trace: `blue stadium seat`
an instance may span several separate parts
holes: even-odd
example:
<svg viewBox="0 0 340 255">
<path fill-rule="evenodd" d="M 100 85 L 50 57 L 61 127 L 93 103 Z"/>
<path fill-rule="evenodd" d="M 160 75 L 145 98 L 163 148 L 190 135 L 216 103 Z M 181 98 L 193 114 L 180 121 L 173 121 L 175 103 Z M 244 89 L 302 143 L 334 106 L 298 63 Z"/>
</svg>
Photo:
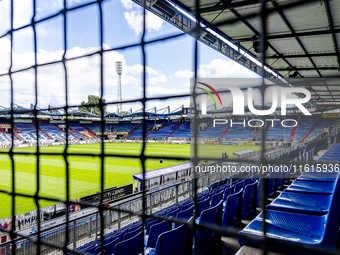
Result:
<svg viewBox="0 0 340 255">
<path fill-rule="evenodd" d="M 244 183 L 244 187 L 251 183 L 251 178 L 249 177 L 247 178 L 245 178 Z"/>
<path fill-rule="evenodd" d="M 142 235 L 142 231 L 139 232 L 139 233 L 131 238 L 120 242 L 115 245 L 114 251 L 114 255 L 127 255 L 125 254 L 134 255 L 138 255 L 142 250 L 141 251 L 142 245 L 141 241 Z"/>
<path fill-rule="evenodd" d="M 245 186 L 242 197 L 242 219 L 243 219 L 249 215 L 254 211 L 256 210 L 257 200 L 257 185 L 258 181 L 255 182 L 246 186 Z"/>
<path fill-rule="evenodd" d="M 150 220 L 146 225 L 145 232 L 147 236 L 149 233 L 149 231 L 152 225 L 162 222 L 160 221 L 162 220 L 156 219 L 152 220 Z"/>
<path fill-rule="evenodd" d="M 145 254 L 148 255 L 185 255 L 187 250 L 188 228 L 186 225 L 182 225 L 172 230 L 167 231 L 159 235 L 155 248 L 149 248 L 145 250 Z"/>
<path fill-rule="evenodd" d="M 267 236 L 272 238 L 289 241 L 295 243 L 313 246 L 320 246 L 333 251 L 336 247 L 339 225 L 340 205 L 339 201 L 340 197 L 340 183 L 337 179 L 336 184 L 329 208 L 328 214 L 324 215 L 310 215 L 279 211 L 267 210 L 267 216 L 266 220 L 267 224 Z M 262 213 L 250 223 L 239 233 L 258 236 L 262 236 Z M 272 245 L 268 243 L 268 249 L 274 251 L 282 253 L 292 253 L 292 248 L 276 244 Z M 240 245 L 247 245 L 259 247 L 260 243 L 249 239 L 243 236 L 239 236 L 239 241 Z M 299 249 L 298 247 L 294 247 L 294 254 L 313 254 L 313 250 L 304 251 Z M 322 184 L 320 183 L 314 182 L 315 186 Z"/>
<path fill-rule="evenodd" d="M 290 212 L 306 214 L 313 214 L 318 215 L 327 214 L 330 205 L 331 199 L 331 195 L 313 195 L 297 193 L 289 192 L 282 192 L 276 199 L 266 207 L 271 210 L 276 210 Z"/>
<path fill-rule="evenodd" d="M 128 232 L 124 234 L 123 240 L 125 240 L 129 239 L 137 234 L 144 229 L 142 227 L 141 225 L 139 228 L 135 229 L 133 229 L 133 231 Z"/>
<path fill-rule="evenodd" d="M 285 192 L 292 192 L 299 193 L 312 194 L 327 195 L 331 195 L 333 192 L 335 187 L 335 183 L 326 182 L 322 182 L 306 181 L 295 180 L 286 190 L 285 188 Z"/>
<path fill-rule="evenodd" d="M 333 173 L 329 172 L 329 173 L 308 172 L 304 172 L 298 179 L 300 181 L 308 181 L 325 182 L 335 182 L 338 177 L 339 174 L 337 173 Z"/>
<path fill-rule="evenodd" d="M 132 232 L 136 230 L 137 229 L 141 228 L 142 224 L 141 226 L 142 223 L 137 223 L 139 224 L 135 224 L 130 227 L 131 228 L 126 231 L 128 232 Z"/>
<path fill-rule="evenodd" d="M 193 245 L 197 245 L 198 254 L 202 254 L 208 250 L 217 243 L 220 239 L 220 234 L 217 233 L 206 229 L 198 228 L 197 231 L 197 236 L 196 243 Z M 200 217 L 196 219 L 196 223 L 201 225 L 205 224 L 212 225 L 221 225 L 222 201 L 220 201 L 220 203 L 214 207 L 205 210 L 201 213 Z"/>
<path fill-rule="evenodd" d="M 145 246 L 148 247 L 155 248 L 157 240 L 160 234 L 169 230 L 170 230 L 170 226 L 171 226 L 169 221 L 163 221 L 163 222 L 153 225 L 150 229 L 150 233 L 146 241 Z"/>
<path fill-rule="evenodd" d="M 242 188 L 240 191 L 236 193 L 229 196 L 228 197 L 224 203 L 223 201 L 222 221 L 221 223 L 222 227 L 227 227 L 234 226 L 240 223 L 241 219 L 242 205 L 241 201 L 243 192 Z"/>
<path fill-rule="evenodd" d="M 171 217 L 176 217 L 177 213 L 179 212 L 180 208 L 176 208 L 170 212 L 166 215 L 168 218 Z"/>
<path fill-rule="evenodd" d="M 197 204 L 197 211 L 196 215 L 199 216 L 200 216 L 202 211 L 208 208 L 208 205 L 210 200 L 208 198 L 203 201 L 198 203 Z"/>
<path fill-rule="evenodd" d="M 176 216 L 177 219 L 189 219 L 191 217 L 194 206 L 192 205 L 191 207 L 185 210 L 178 212 Z"/>
<path fill-rule="evenodd" d="M 225 201 L 226 200 L 228 196 L 232 194 L 234 189 L 234 186 L 230 186 L 232 187 L 228 187 L 224 190 L 223 197 L 223 201 Z"/>
<path fill-rule="evenodd" d="M 276 191 L 276 174 L 275 172 L 271 172 L 269 175 L 268 182 L 268 195 L 266 196 L 271 197 Z"/>
<path fill-rule="evenodd" d="M 209 207 L 213 207 L 219 203 L 222 198 L 223 194 L 223 189 L 213 195 L 209 203 Z"/>
<path fill-rule="evenodd" d="M 193 203 L 192 203 L 191 199 L 190 201 L 182 205 L 180 211 L 183 211 L 191 207 Z"/>
<path fill-rule="evenodd" d="M 237 193 L 243 188 L 244 180 L 240 181 L 239 181 L 235 184 L 234 193 Z"/>
<path fill-rule="evenodd" d="M 119 241 L 119 240 L 117 237 L 116 239 L 112 241 L 105 245 L 104 246 L 105 250 L 105 254 L 111 254 L 109 255 L 113 254 L 115 246 Z M 101 248 L 100 246 L 95 250 L 95 254 L 100 254 L 101 252 Z"/>
</svg>

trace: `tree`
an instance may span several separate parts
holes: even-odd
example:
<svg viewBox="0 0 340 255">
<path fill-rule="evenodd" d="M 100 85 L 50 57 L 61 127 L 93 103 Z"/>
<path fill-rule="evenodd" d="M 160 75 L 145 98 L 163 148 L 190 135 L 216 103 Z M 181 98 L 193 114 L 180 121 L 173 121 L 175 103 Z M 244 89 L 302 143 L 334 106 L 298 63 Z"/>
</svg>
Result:
<svg viewBox="0 0 340 255">
<path fill-rule="evenodd" d="M 80 111 L 93 113 L 94 114 L 101 115 L 101 111 L 99 106 L 100 98 L 100 97 L 93 95 L 88 95 L 88 102 L 83 101 L 81 102 L 82 108 L 81 106 Z M 107 109 L 107 105 L 105 105 L 106 101 L 105 99 L 102 99 L 103 106 L 103 110 L 104 116 L 107 112 L 106 109 Z M 98 106 L 95 106 L 93 105 L 97 105 Z M 92 105 L 92 106 L 88 106 L 91 105 Z"/>
</svg>

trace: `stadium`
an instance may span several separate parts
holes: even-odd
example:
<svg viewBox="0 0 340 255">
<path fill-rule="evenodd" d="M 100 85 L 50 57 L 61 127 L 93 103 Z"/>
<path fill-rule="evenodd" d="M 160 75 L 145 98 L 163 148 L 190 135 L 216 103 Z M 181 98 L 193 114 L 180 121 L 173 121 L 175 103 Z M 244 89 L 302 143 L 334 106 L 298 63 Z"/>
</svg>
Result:
<svg viewBox="0 0 340 255">
<path fill-rule="evenodd" d="M 108 254 L 113 255 L 130 254 L 339 254 L 340 200 L 340 106 L 339 74 L 340 62 L 340 21 L 337 15 L 340 5 L 339 1 L 233 0 L 228 1 L 134 0 L 109 1 L 71 0 L 42 2 L 34 0 L 0 0 L 0 92 L 0 174 L 0 254 Z"/>
</svg>

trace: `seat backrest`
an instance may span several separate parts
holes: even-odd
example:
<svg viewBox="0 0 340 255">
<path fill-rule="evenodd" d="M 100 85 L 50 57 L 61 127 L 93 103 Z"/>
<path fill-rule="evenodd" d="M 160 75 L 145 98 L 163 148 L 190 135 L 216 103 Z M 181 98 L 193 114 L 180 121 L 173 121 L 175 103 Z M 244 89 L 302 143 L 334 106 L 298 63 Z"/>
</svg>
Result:
<svg viewBox="0 0 340 255">
<path fill-rule="evenodd" d="M 191 207 L 183 211 L 178 212 L 176 216 L 176 218 L 180 219 L 180 218 L 184 219 L 188 219 L 192 216 L 192 212 L 194 207 L 193 204 Z"/>
<path fill-rule="evenodd" d="M 116 238 L 116 239 L 110 242 L 104 246 L 105 250 L 105 254 L 111 254 L 109 255 L 113 254 L 115 246 L 119 241 L 119 238 Z M 101 248 L 100 246 L 96 249 L 95 254 L 100 254 L 101 252 Z"/>
<path fill-rule="evenodd" d="M 244 183 L 244 180 L 241 181 L 236 183 L 235 186 L 234 190 L 234 194 L 239 192 L 242 188 Z"/>
<path fill-rule="evenodd" d="M 339 174 L 338 177 L 336 181 L 334 190 L 331 201 L 326 224 L 325 227 L 325 234 L 321 243 L 325 245 L 329 245 L 335 247 L 337 244 L 338 233 L 339 225 L 340 205 L 339 200 L 340 202 L 340 185 Z"/>
<path fill-rule="evenodd" d="M 244 187 L 251 183 L 251 177 L 249 177 L 245 179 L 244 182 Z"/>
<path fill-rule="evenodd" d="M 218 188 L 217 186 L 215 193 L 219 193 L 222 189 L 223 191 L 223 187 L 221 182 L 221 184 Z"/>
<path fill-rule="evenodd" d="M 223 194 L 223 189 L 221 190 L 217 193 L 214 194 L 211 199 L 209 205 L 209 207 L 213 207 L 219 203 L 222 198 Z"/>
<path fill-rule="evenodd" d="M 129 239 L 137 234 L 142 230 L 142 226 L 138 227 L 140 228 L 134 230 L 130 232 L 125 233 L 123 239 L 124 240 L 125 240 Z"/>
<path fill-rule="evenodd" d="M 202 211 L 208 208 L 209 200 L 210 202 L 209 198 L 205 199 L 204 201 L 197 203 L 197 211 L 196 216 L 198 217 L 200 216 Z"/>
<path fill-rule="evenodd" d="M 199 219 L 199 224 L 211 224 L 220 225 L 221 210 L 222 205 L 222 201 L 220 201 L 220 203 L 213 207 L 202 211 L 202 212 Z M 198 228 L 197 231 L 197 243 L 201 246 L 205 244 L 205 243 L 209 243 L 211 239 L 215 237 L 216 233 L 212 231 L 210 231 L 206 229 Z"/>
<path fill-rule="evenodd" d="M 184 211 L 192 206 L 193 203 L 190 201 L 190 202 L 183 204 L 180 210 L 180 211 Z"/>
<path fill-rule="evenodd" d="M 145 231 L 146 235 L 149 235 L 150 229 L 152 226 L 161 222 L 163 221 L 159 219 L 156 220 L 149 223 L 147 229 L 145 229 L 146 233 Z"/>
<path fill-rule="evenodd" d="M 125 233 L 126 233 L 126 231 L 122 231 L 117 234 L 116 235 L 114 238 L 118 238 L 120 240 L 118 241 L 123 241 Z"/>
<path fill-rule="evenodd" d="M 170 230 L 170 226 L 171 226 L 169 221 L 163 221 L 163 222 L 156 224 L 152 226 L 151 226 L 148 240 L 147 247 L 155 248 L 156 247 L 156 243 L 158 238 L 160 234 L 169 230 Z"/>
<path fill-rule="evenodd" d="M 287 170 L 288 169 L 284 168 L 283 177 L 283 184 L 287 183 L 289 180 L 290 173 L 291 169 Z"/>
<path fill-rule="evenodd" d="M 188 236 L 188 228 L 186 225 L 182 225 L 172 230 L 160 234 L 157 240 L 156 247 L 155 255 L 185 255 Z"/>
<path fill-rule="evenodd" d="M 135 231 L 135 230 L 140 228 L 141 226 L 141 224 L 135 224 L 137 225 L 133 225 L 129 230 L 128 228 L 127 232 L 131 232 Z"/>
<path fill-rule="evenodd" d="M 243 219 L 256 210 L 257 202 L 257 185 L 258 181 L 255 182 L 246 186 L 245 186 L 242 197 L 242 219 Z"/>
<path fill-rule="evenodd" d="M 142 242 L 141 244 L 142 238 L 142 231 L 139 232 L 139 233 L 131 238 L 120 242 L 115 245 L 114 251 L 114 255 L 127 255 L 125 254 L 134 255 L 138 255 L 141 251 L 142 253 L 141 247 L 142 249 Z"/>
<path fill-rule="evenodd" d="M 238 225 L 241 219 L 241 214 L 242 206 L 241 202 L 243 190 L 242 188 L 240 191 L 236 193 L 229 196 L 223 204 L 222 219 L 222 227 L 226 227 Z"/>
<path fill-rule="evenodd" d="M 267 196 L 269 197 L 273 195 L 275 193 L 276 189 L 276 174 L 275 172 L 271 172 L 269 175 L 268 184 L 268 194 Z"/>
<path fill-rule="evenodd" d="M 232 187 L 229 187 L 224 190 L 223 197 L 223 201 L 225 201 L 226 200 L 228 196 L 232 194 L 234 189 L 234 186 L 230 186 Z"/>
<path fill-rule="evenodd" d="M 179 212 L 179 208 L 176 208 L 176 209 L 169 213 L 167 215 L 168 219 L 170 217 L 176 217 L 177 213 Z"/>
</svg>

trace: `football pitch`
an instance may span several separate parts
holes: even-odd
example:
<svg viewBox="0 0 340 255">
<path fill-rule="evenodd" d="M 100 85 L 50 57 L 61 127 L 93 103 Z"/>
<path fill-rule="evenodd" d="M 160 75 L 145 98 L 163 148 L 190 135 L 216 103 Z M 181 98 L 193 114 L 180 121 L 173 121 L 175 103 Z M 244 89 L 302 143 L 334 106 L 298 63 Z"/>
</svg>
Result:
<svg viewBox="0 0 340 255">
<path fill-rule="evenodd" d="M 69 171 L 70 177 L 70 199 L 74 199 L 95 193 L 100 190 L 101 160 L 99 157 L 86 156 L 68 156 Z M 39 195 L 44 196 L 62 199 L 66 199 L 66 166 L 65 161 L 62 155 L 41 155 L 39 160 L 40 172 L 40 184 Z M 112 157 L 106 156 L 104 162 L 104 176 L 105 188 L 109 188 L 115 186 L 119 187 L 133 182 L 132 175 L 142 171 L 140 158 Z M 37 160 L 35 155 L 14 155 L 15 179 L 15 192 L 33 195 L 37 192 L 36 179 L 37 181 Z M 148 156 L 154 156 L 159 157 L 163 156 L 184 157 L 190 158 L 190 144 L 167 144 L 147 143 L 145 154 Z M 227 152 L 229 156 L 235 151 L 247 149 L 260 150 L 259 146 L 239 145 L 199 145 L 199 156 L 218 158 L 221 157 L 222 152 Z M 123 155 L 139 155 L 143 144 L 135 143 L 105 143 L 105 153 L 109 153 Z M 0 156 L 1 190 L 12 191 L 12 171 L 10 155 L 2 154 Z M 19 214 L 37 209 L 33 198 L 28 198 L 21 196 L 16 196 L 15 203 L 15 214 Z M 147 171 L 184 163 L 189 160 L 163 160 L 162 164 L 158 159 L 147 159 L 145 165 Z M 68 148 L 68 153 L 101 153 L 101 144 L 87 144 L 85 145 L 73 145 Z M 0 218 L 11 217 L 11 196 L 4 193 L 0 193 Z M 40 151 L 50 153 L 63 153 L 64 146 L 55 146 L 53 147 L 40 147 Z M 57 203 L 44 200 L 39 200 L 40 207 L 44 207 Z M 34 152 L 36 148 L 26 148 L 24 149 L 14 149 L 16 151 Z"/>
</svg>

